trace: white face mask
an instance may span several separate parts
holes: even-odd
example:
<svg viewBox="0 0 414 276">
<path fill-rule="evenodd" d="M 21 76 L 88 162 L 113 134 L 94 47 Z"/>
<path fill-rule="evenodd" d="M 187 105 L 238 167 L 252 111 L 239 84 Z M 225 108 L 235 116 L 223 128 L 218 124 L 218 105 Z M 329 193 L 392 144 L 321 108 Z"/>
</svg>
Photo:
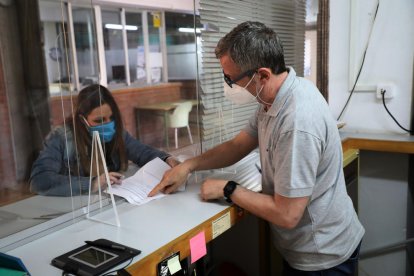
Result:
<svg viewBox="0 0 414 276">
<path fill-rule="evenodd" d="M 233 87 L 230 87 L 225 81 L 224 84 L 224 94 L 227 99 L 233 103 L 237 105 L 241 105 L 255 102 L 256 101 L 256 97 L 251 94 L 246 88 L 251 82 L 255 75 L 255 73 L 250 80 L 246 85 L 245 87 L 242 87 L 236 84 L 232 84 Z"/>
</svg>

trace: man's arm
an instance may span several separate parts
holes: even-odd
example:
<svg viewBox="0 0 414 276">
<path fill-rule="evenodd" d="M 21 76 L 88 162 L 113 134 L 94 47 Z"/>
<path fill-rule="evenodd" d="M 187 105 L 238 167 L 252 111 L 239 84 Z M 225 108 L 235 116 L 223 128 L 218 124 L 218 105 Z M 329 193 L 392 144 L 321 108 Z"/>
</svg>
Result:
<svg viewBox="0 0 414 276">
<path fill-rule="evenodd" d="M 233 164 L 240 160 L 258 146 L 257 138 L 252 137 L 248 133 L 241 131 L 235 138 L 211 149 L 201 155 L 195 157 L 187 160 L 166 172 L 161 181 L 149 194 L 150 197 L 161 191 L 165 193 L 170 193 L 174 191 L 187 180 L 187 175 L 194 171 L 220 168 L 228 166 Z"/>
<path fill-rule="evenodd" d="M 240 207 L 257 216 L 262 218 L 271 223 L 283 228 L 292 229 L 298 224 L 308 203 L 309 197 L 290 198 L 279 195 L 280 194 L 269 195 L 253 192 L 238 185 L 237 187 L 231 196 L 231 200 Z M 208 179 L 203 184 L 201 188 L 201 197 L 205 200 L 215 199 L 223 197 L 223 189 L 227 182 L 227 180 L 215 179 Z"/>
<path fill-rule="evenodd" d="M 254 138 L 244 131 L 241 131 L 237 136 L 230 140 L 211 149 L 200 155 L 189 160 L 188 165 L 191 172 L 201 170 L 214 169 L 226 167 L 231 165 L 235 163 L 243 158 L 253 150 L 257 147 L 258 143 L 256 138 Z"/>
</svg>

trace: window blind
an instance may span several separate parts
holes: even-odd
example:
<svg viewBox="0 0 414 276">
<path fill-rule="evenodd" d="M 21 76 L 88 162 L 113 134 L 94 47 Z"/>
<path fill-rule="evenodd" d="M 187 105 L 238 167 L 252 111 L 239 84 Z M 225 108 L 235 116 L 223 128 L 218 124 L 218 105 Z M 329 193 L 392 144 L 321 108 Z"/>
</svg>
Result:
<svg viewBox="0 0 414 276">
<path fill-rule="evenodd" d="M 199 68 L 199 89 L 201 117 L 201 132 L 202 152 L 232 138 L 245 126 L 248 120 L 255 111 L 258 103 L 240 106 L 234 105 L 224 97 L 222 69 L 219 62 L 215 57 L 214 50 L 220 38 L 226 34 L 239 24 L 245 21 L 260 21 L 277 32 L 283 42 L 286 65 L 294 68 L 298 75 L 303 76 L 304 64 L 304 51 L 306 4 L 305 0 L 200 0 L 200 21 L 205 27 L 201 33 L 201 39 L 198 45 L 198 52 L 201 56 L 201 64 Z"/>
</svg>

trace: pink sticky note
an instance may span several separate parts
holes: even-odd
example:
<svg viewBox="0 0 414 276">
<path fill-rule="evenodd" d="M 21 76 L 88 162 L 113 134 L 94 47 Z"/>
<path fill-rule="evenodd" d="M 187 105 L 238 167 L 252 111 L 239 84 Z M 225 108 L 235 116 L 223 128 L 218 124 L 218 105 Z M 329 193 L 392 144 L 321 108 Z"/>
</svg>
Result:
<svg viewBox="0 0 414 276">
<path fill-rule="evenodd" d="M 205 235 L 204 231 L 201 232 L 192 238 L 190 240 L 191 261 L 191 263 L 194 263 L 195 262 L 206 254 L 207 252 L 206 248 Z"/>
</svg>

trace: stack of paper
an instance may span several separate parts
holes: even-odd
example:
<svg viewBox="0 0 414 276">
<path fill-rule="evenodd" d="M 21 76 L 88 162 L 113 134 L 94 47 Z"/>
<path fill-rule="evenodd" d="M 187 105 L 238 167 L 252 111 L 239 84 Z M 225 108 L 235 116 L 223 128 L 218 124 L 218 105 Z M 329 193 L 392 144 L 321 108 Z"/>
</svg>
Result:
<svg viewBox="0 0 414 276">
<path fill-rule="evenodd" d="M 147 196 L 152 189 L 160 182 L 165 172 L 171 168 L 170 166 L 159 158 L 155 158 L 137 171 L 134 175 L 123 180 L 121 185 L 112 185 L 111 188 L 113 194 L 125 198 L 129 203 L 139 205 L 144 204 L 152 200 L 165 196 L 165 194 L 160 193 L 152 197 Z"/>
</svg>

